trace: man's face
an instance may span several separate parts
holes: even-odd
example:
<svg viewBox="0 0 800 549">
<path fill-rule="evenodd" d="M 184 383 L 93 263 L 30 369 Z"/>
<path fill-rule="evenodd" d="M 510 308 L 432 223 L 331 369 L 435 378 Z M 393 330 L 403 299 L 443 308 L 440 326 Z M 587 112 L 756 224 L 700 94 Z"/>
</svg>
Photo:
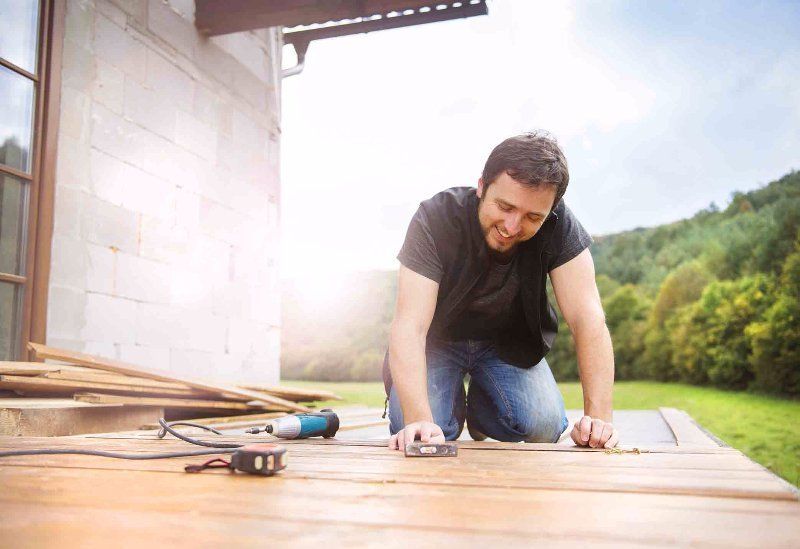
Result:
<svg viewBox="0 0 800 549">
<path fill-rule="evenodd" d="M 478 215 L 487 245 L 490 250 L 502 256 L 512 254 L 519 244 L 533 237 L 541 227 L 554 204 L 556 189 L 551 185 L 544 184 L 534 188 L 520 184 L 505 172 L 496 178 L 487 189 L 480 179 L 477 193 L 480 200 Z"/>
</svg>

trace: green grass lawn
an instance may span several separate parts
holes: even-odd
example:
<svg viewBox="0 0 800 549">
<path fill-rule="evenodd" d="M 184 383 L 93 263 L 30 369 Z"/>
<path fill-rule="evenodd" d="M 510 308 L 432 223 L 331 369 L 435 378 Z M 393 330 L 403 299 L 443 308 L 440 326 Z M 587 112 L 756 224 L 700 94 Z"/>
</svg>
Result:
<svg viewBox="0 0 800 549">
<path fill-rule="evenodd" d="M 660 407 L 672 407 L 685 410 L 705 428 L 731 446 L 736 448 L 796 486 L 800 486 L 800 438 L 796 429 L 800 422 L 800 401 L 779 399 L 765 396 L 679 384 L 637 381 L 615 383 L 615 409 L 656 409 Z M 384 399 L 382 383 L 350 383 L 286 381 L 284 385 L 310 388 L 315 387 L 334 391 L 346 400 L 327 403 L 333 406 L 360 404 L 373 407 L 383 407 Z M 579 382 L 559 383 L 567 408 L 582 409 L 582 394 Z"/>
</svg>

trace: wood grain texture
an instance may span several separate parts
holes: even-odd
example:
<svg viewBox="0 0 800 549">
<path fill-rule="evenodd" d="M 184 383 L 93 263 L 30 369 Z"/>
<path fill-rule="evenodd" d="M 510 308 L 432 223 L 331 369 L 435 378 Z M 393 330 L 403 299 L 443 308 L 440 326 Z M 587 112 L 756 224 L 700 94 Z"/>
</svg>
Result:
<svg viewBox="0 0 800 549">
<path fill-rule="evenodd" d="M 307 402 L 333 400 L 342 400 L 341 396 L 329 391 L 304 389 L 276 386 L 254 385 L 241 385 L 240 383 L 239 387 L 253 391 L 262 392 L 296 402 Z"/>
<path fill-rule="evenodd" d="M 244 397 L 270 405 L 272 409 L 298 411 L 310 411 L 307 407 L 273 396 L 232 386 L 222 385 L 217 383 L 181 376 L 175 376 L 169 372 L 141 367 L 119 361 L 51 347 L 31 342 L 27 345 L 39 358 L 60 360 L 74 364 L 122 374 L 142 377 L 169 382 L 181 382 L 191 387 L 207 391 L 217 392 L 223 395 L 229 394 L 238 397 Z"/>
<path fill-rule="evenodd" d="M 675 437 L 677 446 L 692 445 L 710 447 L 719 447 L 719 444 L 710 437 L 701 429 L 697 425 L 686 412 L 673 408 L 663 407 L 658 409 L 664 420 L 672 431 Z"/>
<path fill-rule="evenodd" d="M 16 437 L 44 436 L 53 437 L 91 433 L 99 433 L 132 428 L 144 422 L 149 422 L 163 415 L 163 409 L 150 407 L 124 407 L 116 405 L 99 406 L 71 401 L 64 402 L 60 399 L 46 399 L 50 401 L 49 405 L 7 407 L 0 408 L 0 435 Z M 45 445 L 50 444 L 49 440 Z"/>
<path fill-rule="evenodd" d="M 185 463 L 205 461 L 207 457 L 144 461 L 115 460 L 92 456 L 24 456 L 0 458 L 0 539 L 13 539 L 17 545 L 36 546 L 58 541 L 59 547 L 163 545 L 185 547 L 230 545 L 239 546 L 335 547 L 395 546 L 524 547 L 540 544 L 548 547 L 713 546 L 738 547 L 794 547 L 800 533 L 800 501 L 782 481 L 732 448 L 695 445 L 650 446 L 632 441 L 642 453 L 616 453 L 558 445 L 482 442 L 460 443 L 458 457 L 434 460 L 410 459 L 385 447 L 387 441 L 329 440 L 284 441 L 288 451 L 288 468 L 272 479 L 211 470 L 195 475 L 183 473 Z M 0 438 L 0 450 L 15 448 L 91 448 L 138 453 L 193 449 L 170 435 L 160 440 L 151 431 L 54 438 Z M 275 440 L 265 435 L 214 435 L 196 435 L 205 440 L 246 443 Z M 342 411 L 351 426 L 359 423 L 366 413 Z M 191 536 L 180 526 L 191 525 Z"/>
<path fill-rule="evenodd" d="M 656 467 L 658 462 L 649 458 L 650 454 L 607 454 L 601 451 L 516 452 L 486 451 L 482 448 L 497 443 L 478 443 L 477 449 L 460 445 L 459 457 L 436 460 L 410 460 L 384 446 L 365 453 L 358 444 L 342 443 L 339 448 L 347 448 L 349 453 L 333 452 L 308 441 L 288 445 L 293 467 L 283 474 L 284 478 L 314 478 L 346 482 L 404 482 L 428 486 L 451 485 L 478 487 L 549 489 L 641 493 L 682 494 L 713 497 L 737 497 L 765 499 L 797 499 L 776 477 L 757 467 L 739 452 L 731 451 L 727 467 L 721 468 L 714 454 L 683 454 L 681 459 L 674 459 L 671 467 Z M 81 439 L 58 440 L 58 447 L 97 447 L 119 451 L 174 451 L 186 448 L 186 444 L 169 437 L 161 440 L 150 434 L 147 438 Z M 52 463 L 88 467 L 91 462 L 102 468 L 150 468 L 163 470 L 163 462 L 136 463 L 88 458 L 84 456 L 54 456 Z M 229 436 L 195 436 L 207 441 L 249 443 L 256 441 L 274 441 L 274 437 L 249 435 Z M 21 463 L 48 463 L 49 455 L 33 458 L 20 457 Z M 22 446 L 34 447 L 42 441 L 23 441 Z M 625 464 L 649 464 L 650 467 L 637 466 L 619 467 Z"/>
<path fill-rule="evenodd" d="M 186 399 L 179 398 L 118 395 L 95 393 L 76 393 L 73 398 L 78 401 L 99 404 L 116 404 L 140 406 L 152 406 L 166 408 L 185 408 L 203 410 L 221 409 L 232 410 L 269 410 L 271 405 L 254 402 L 250 403 L 220 400 Z"/>
<path fill-rule="evenodd" d="M 395 528 L 405 544 L 411 539 L 421 546 L 429 546 L 442 531 L 470 546 L 485 539 L 503 540 L 513 545 L 530 546 L 532 540 L 585 546 L 589 543 L 660 545 L 790 546 L 800 531 L 796 518 L 799 507 L 797 501 L 574 489 L 535 488 L 521 484 L 511 489 L 487 483 L 473 486 L 442 482 L 432 484 L 393 478 L 392 469 L 399 463 L 412 462 L 395 454 L 383 464 L 387 477 L 372 480 L 333 478 L 312 471 L 307 462 L 327 462 L 324 453 L 303 457 L 290 453 L 289 468 L 278 477 L 269 479 L 211 471 L 196 476 L 182 473 L 183 464 L 196 458 L 179 458 L 154 462 L 118 462 L 121 468 L 105 468 L 111 460 L 81 456 L 61 456 L 75 461 L 72 465 L 47 468 L 47 483 L 40 482 L 43 468 L 0 462 L 0 509 L 4 517 L 0 530 L 6 539 L 33 540 L 41 528 L 59 535 L 61 546 L 93 539 L 103 543 L 123 534 L 131 545 L 153 540 L 159 526 L 182 522 L 198 515 L 205 519 L 197 522 L 215 532 L 228 532 L 228 543 L 246 542 L 253 531 L 242 527 L 276 522 L 304 525 L 283 542 L 293 546 L 304 545 L 309 540 L 298 533 L 303 530 L 326 534 L 326 545 L 340 546 L 339 528 L 354 529 L 345 537 L 349 546 L 363 546 L 380 540 L 371 534 L 372 528 L 381 528 L 385 536 Z M 486 454 L 474 453 L 458 464 L 457 472 L 488 465 L 472 462 L 470 458 Z M 171 541 L 179 546 L 195 545 L 196 530 L 191 538 L 177 536 Z M 307 512 L 325 501 L 325 513 Z M 491 473 L 510 464 L 489 463 Z M 432 464 L 430 460 L 416 466 L 422 473 Z M 98 516 L 107 519 L 103 526 L 95 523 Z M 427 476 L 437 478 L 442 471 L 431 472 Z M 56 516 L 70 517 L 63 525 Z M 161 524 L 156 517 L 171 519 Z M 67 513 L 48 517 L 47 513 Z"/>
<path fill-rule="evenodd" d="M 35 376 L 50 372 L 56 372 L 63 368 L 61 365 L 51 364 L 47 364 L 39 362 L 27 362 L 5 361 L 0 361 L 0 374 L 17 375 L 26 375 Z"/>
<path fill-rule="evenodd" d="M 154 387 L 129 384 L 107 383 L 96 381 L 83 381 L 56 379 L 45 377 L 0 375 L 0 389 L 17 391 L 23 394 L 35 394 L 39 393 L 69 395 L 77 392 L 98 391 L 113 393 L 176 396 L 189 397 L 198 396 L 213 397 L 214 393 L 200 393 L 196 390 L 188 388 L 184 389 L 165 387 Z"/>
<path fill-rule="evenodd" d="M 139 387 L 145 387 L 171 389 L 186 391 L 202 392 L 180 383 L 158 381 L 139 377 L 122 375 L 109 372 L 85 369 L 86 371 L 76 371 L 59 369 L 59 370 L 41 374 L 41 377 L 63 380 L 97 382 L 124 385 L 135 385 Z M 203 391 L 202 394 L 213 394 L 207 391 Z"/>
</svg>

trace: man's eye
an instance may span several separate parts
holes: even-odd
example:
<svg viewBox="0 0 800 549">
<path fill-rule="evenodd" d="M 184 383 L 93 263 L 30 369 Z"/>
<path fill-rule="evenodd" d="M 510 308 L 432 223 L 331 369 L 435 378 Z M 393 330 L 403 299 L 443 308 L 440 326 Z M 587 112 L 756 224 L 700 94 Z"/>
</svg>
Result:
<svg viewBox="0 0 800 549">
<path fill-rule="evenodd" d="M 503 204 L 498 204 L 499 209 L 506 212 L 511 210 L 511 207 Z"/>
</svg>

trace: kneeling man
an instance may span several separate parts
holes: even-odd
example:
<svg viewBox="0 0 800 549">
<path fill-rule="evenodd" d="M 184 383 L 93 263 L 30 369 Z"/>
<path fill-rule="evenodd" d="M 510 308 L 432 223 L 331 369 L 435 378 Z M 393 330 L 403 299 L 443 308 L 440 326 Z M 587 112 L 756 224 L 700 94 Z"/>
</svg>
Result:
<svg viewBox="0 0 800 549">
<path fill-rule="evenodd" d="M 592 239 L 562 200 L 569 180 L 566 160 L 556 141 L 543 133 L 529 133 L 506 139 L 491 152 L 476 187 L 452 187 L 422 202 L 410 224 L 401 252 L 397 302 L 384 369 L 390 420 L 390 448 L 401 449 L 416 438 L 426 442 L 458 439 L 465 421 L 472 439 L 481 440 L 487 437 L 502 441 L 556 442 L 568 426 L 563 400 L 545 357 L 556 337 L 557 317 L 547 298 L 546 282 L 549 275 L 558 305 L 574 338 L 584 399 L 584 416 L 572 427 L 571 436 L 576 445 L 611 448 L 620 438 L 611 423 L 614 364 L 611 341 L 595 281 L 593 261 L 589 249 Z M 469 373 L 469 386 L 465 392 L 464 379 Z"/>
</svg>

